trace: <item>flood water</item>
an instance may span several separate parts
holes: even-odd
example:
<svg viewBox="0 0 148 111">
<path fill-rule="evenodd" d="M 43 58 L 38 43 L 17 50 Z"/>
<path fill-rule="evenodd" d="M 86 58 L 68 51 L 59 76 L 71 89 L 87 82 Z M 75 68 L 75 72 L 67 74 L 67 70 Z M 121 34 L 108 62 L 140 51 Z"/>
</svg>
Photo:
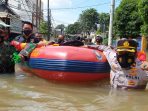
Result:
<svg viewBox="0 0 148 111">
<path fill-rule="evenodd" d="M 0 111 L 148 111 L 148 90 L 143 91 L 139 90 L 134 90 L 125 91 L 121 90 L 115 91 L 117 90 L 111 90 L 109 85 L 109 81 L 107 80 L 102 81 L 89 84 L 69 84 L 57 83 L 49 81 L 39 78 L 35 76 L 23 77 L 15 77 L 14 74 L 10 75 L 6 74 L 2 74 L 1 76 L 0 74 Z"/>
</svg>

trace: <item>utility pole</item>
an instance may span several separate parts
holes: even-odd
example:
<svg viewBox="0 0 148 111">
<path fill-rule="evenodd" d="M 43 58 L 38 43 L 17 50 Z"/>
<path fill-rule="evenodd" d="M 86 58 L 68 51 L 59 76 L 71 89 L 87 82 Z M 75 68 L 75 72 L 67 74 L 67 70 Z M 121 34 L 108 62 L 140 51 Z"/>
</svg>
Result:
<svg viewBox="0 0 148 111">
<path fill-rule="evenodd" d="M 108 39 L 108 45 L 111 46 L 112 44 L 112 39 L 113 33 L 112 35 L 113 29 L 113 22 L 114 12 L 115 4 L 115 0 L 111 0 L 111 5 L 110 18 L 109 30 Z"/>
<path fill-rule="evenodd" d="M 50 21 L 51 23 L 50 18 L 51 15 L 50 14 L 49 1 L 49 0 L 48 1 L 47 5 L 48 4 L 47 8 L 48 6 L 48 32 L 47 39 L 49 42 L 50 38 L 50 31 L 51 27 L 50 24 L 51 24 Z"/>
<path fill-rule="evenodd" d="M 39 16 L 38 13 L 39 15 L 38 11 L 39 7 L 38 6 L 38 0 L 36 0 L 36 28 L 38 32 L 38 24 Z"/>
</svg>

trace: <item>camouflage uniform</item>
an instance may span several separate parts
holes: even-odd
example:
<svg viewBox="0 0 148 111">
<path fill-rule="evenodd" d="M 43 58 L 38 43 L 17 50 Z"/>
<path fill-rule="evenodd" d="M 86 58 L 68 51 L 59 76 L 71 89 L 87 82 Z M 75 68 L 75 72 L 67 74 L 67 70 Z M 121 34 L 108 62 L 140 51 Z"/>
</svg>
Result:
<svg viewBox="0 0 148 111">
<path fill-rule="evenodd" d="M 12 60 L 12 56 L 15 51 L 15 48 L 11 46 L 10 46 L 8 42 L 4 41 L 4 42 L 0 44 L 0 73 L 13 73 L 14 71 L 14 62 Z"/>
</svg>

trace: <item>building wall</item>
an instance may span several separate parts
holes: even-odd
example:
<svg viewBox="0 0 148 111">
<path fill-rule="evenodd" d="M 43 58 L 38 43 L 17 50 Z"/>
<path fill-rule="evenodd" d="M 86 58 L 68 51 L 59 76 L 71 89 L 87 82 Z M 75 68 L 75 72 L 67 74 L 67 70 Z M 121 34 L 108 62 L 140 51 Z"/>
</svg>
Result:
<svg viewBox="0 0 148 111">
<path fill-rule="evenodd" d="M 22 22 L 20 18 L 20 16 L 19 16 L 10 8 L 9 7 L 5 2 L 1 2 L 0 7 L 0 17 L 2 21 L 11 26 L 11 27 L 6 29 L 10 30 L 8 32 L 12 33 L 16 33 L 20 34 L 22 30 L 21 31 L 22 27 Z"/>
<path fill-rule="evenodd" d="M 32 7 L 27 5 L 26 0 L 9 0 L 8 3 L 11 9 L 13 9 L 20 17 L 22 21 L 27 21 L 32 22 Z"/>
<path fill-rule="evenodd" d="M 35 28 L 34 27 L 35 31 L 37 31 L 39 27 L 40 22 L 43 16 L 43 11 L 41 6 L 43 6 L 43 4 L 40 4 L 43 2 L 40 0 L 9 0 L 8 3 L 11 9 L 13 9 L 20 17 L 22 21 L 28 21 L 32 23 L 34 23 L 32 24 L 36 27 Z"/>
</svg>

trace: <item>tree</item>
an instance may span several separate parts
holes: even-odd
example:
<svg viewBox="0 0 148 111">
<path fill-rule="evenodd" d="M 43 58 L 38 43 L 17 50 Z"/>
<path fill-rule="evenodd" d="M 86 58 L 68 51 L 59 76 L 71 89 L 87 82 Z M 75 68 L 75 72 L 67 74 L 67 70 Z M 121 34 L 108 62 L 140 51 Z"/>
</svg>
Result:
<svg viewBox="0 0 148 111">
<path fill-rule="evenodd" d="M 61 33 L 63 34 L 65 28 L 64 24 L 59 24 L 61 25 L 57 25 L 56 28 L 57 29 L 61 29 Z"/>
<path fill-rule="evenodd" d="M 139 13 L 142 19 L 143 23 L 142 28 L 141 26 L 141 31 L 142 35 L 147 36 L 148 36 L 148 0 L 141 0 L 137 1 L 139 2 L 138 6 L 139 10 Z"/>
<path fill-rule="evenodd" d="M 116 10 L 115 17 L 115 27 L 116 31 L 115 29 L 116 34 L 117 34 L 121 37 L 137 37 L 140 33 L 140 28 L 143 23 L 142 24 L 142 20 L 140 16 L 139 17 L 138 9 L 137 4 L 138 6 L 138 1 L 136 0 L 122 0 L 121 4 L 119 6 Z"/>
<path fill-rule="evenodd" d="M 98 20 L 99 18 L 98 22 L 100 25 L 100 31 L 102 32 L 106 32 L 104 31 L 108 30 L 109 25 L 109 21 L 110 17 L 109 13 L 99 13 L 98 16 Z"/>
<path fill-rule="evenodd" d="M 91 30 L 96 30 L 97 28 L 96 24 L 98 23 L 98 14 L 96 10 L 97 9 L 92 8 L 90 9 L 88 9 L 82 12 L 82 14 L 80 14 L 79 20 L 82 27 L 82 29 L 83 31 L 88 33 L 89 35 Z"/>
<path fill-rule="evenodd" d="M 148 0 L 138 0 L 139 4 L 138 2 L 139 14 L 142 19 L 143 23 L 143 25 L 141 27 L 142 39 L 141 45 L 142 44 L 141 50 L 144 51 L 146 49 L 147 45 L 147 41 L 145 37 L 148 37 Z"/>
<path fill-rule="evenodd" d="M 39 27 L 40 34 L 41 33 L 42 33 L 46 35 L 48 34 L 48 26 L 47 21 L 42 21 Z"/>
<path fill-rule="evenodd" d="M 81 31 L 81 26 L 79 22 L 75 22 L 74 24 L 71 24 L 66 27 L 66 33 L 69 34 L 80 34 L 82 30 Z"/>
</svg>

